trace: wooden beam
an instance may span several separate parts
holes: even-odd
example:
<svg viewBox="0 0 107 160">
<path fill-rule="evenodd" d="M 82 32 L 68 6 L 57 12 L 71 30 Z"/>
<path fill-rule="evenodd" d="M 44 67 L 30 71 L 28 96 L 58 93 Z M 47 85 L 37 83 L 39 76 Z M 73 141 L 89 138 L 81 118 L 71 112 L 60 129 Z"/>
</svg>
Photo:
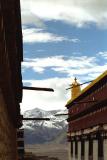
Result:
<svg viewBox="0 0 107 160">
<path fill-rule="evenodd" d="M 53 115 L 57 117 L 58 116 L 62 116 L 71 115 L 68 113 L 63 113 L 61 114 L 57 114 Z"/>
<path fill-rule="evenodd" d="M 42 91 L 46 91 L 53 92 L 55 91 L 51 88 L 47 88 L 37 87 L 33 87 L 23 86 L 23 89 L 29 90 Z"/>
<path fill-rule="evenodd" d="M 86 101 L 74 102 L 72 103 L 76 104 L 87 103 L 98 102 L 98 100 L 88 100 Z"/>
<path fill-rule="evenodd" d="M 23 118 L 22 120 L 26 121 L 30 121 L 34 120 L 41 121 L 41 120 L 50 121 L 50 118 Z"/>
</svg>

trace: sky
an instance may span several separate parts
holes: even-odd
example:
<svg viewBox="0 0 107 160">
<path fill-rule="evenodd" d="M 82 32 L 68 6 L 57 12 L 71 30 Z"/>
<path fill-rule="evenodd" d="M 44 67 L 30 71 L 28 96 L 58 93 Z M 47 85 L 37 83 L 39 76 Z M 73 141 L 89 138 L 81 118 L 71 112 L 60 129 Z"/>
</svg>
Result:
<svg viewBox="0 0 107 160">
<path fill-rule="evenodd" d="M 27 110 L 29 110 L 37 107 L 45 110 L 64 109 L 67 102 L 71 97 L 71 90 L 66 90 L 76 77 L 80 83 L 92 80 L 94 79 L 106 70 L 107 70 L 107 20 L 107 0 L 21 0 L 22 31 L 23 35 L 23 48 L 24 60 L 22 64 L 22 69 L 23 85 L 29 86 L 42 87 L 49 87 L 54 89 L 54 92 L 32 91 L 23 90 L 23 100 L 21 104 L 21 109 L 22 113 Z"/>
</svg>

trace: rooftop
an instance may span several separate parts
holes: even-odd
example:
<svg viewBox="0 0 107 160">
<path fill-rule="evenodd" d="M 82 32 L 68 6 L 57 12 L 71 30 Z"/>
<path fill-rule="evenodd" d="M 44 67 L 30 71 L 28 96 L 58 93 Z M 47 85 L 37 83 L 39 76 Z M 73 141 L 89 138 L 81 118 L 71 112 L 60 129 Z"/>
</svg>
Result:
<svg viewBox="0 0 107 160">
<path fill-rule="evenodd" d="M 88 91 L 90 89 L 97 83 L 101 80 L 106 76 L 107 76 L 107 70 L 99 76 L 94 80 L 86 87 L 81 91 L 79 95 L 78 95 L 74 98 L 69 100 L 66 105 L 67 106 L 68 105 L 79 97 L 84 93 Z"/>
</svg>

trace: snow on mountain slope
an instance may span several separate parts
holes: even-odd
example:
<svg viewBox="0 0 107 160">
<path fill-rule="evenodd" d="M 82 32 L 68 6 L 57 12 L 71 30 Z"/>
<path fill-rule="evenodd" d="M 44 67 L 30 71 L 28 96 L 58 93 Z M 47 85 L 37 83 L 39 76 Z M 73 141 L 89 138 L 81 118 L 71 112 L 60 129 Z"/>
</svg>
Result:
<svg viewBox="0 0 107 160">
<path fill-rule="evenodd" d="M 65 113 L 68 111 L 64 110 L 58 110 L 46 111 L 38 108 L 34 108 L 36 109 L 26 111 L 24 114 L 24 117 L 28 117 L 33 118 L 33 117 L 38 118 L 49 118 L 52 120 L 48 121 L 34 121 L 36 120 L 32 121 L 28 121 L 24 122 L 24 128 L 28 128 L 29 127 L 33 129 L 36 127 L 34 126 L 41 126 L 45 127 L 54 128 L 60 129 L 66 126 L 67 122 L 65 119 L 67 117 L 56 117 L 55 114 Z"/>
<path fill-rule="evenodd" d="M 67 128 L 67 123 L 66 118 L 68 117 L 63 116 L 62 118 L 61 116 L 57 117 L 54 115 L 62 113 L 67 113 L 67 111 L 65 110 L 55 110 L 47 111 L 37 108 L 35 108 L 35 109 L 24 112 L 24 117 L 28 117 L 33 118 L 33 117 L 38 118 L 49 118 L 52 120 L 48 121 L 35 121 L 37 120 L 29 121 L 25 121 L 23 125 L 23 128 L 25 128 L 25 141 L 27 144 L 42 143 L 48 142 L 53 140 L 59 135 L 63 133 L 61 132 L 66 132 Z"/>
</svg>

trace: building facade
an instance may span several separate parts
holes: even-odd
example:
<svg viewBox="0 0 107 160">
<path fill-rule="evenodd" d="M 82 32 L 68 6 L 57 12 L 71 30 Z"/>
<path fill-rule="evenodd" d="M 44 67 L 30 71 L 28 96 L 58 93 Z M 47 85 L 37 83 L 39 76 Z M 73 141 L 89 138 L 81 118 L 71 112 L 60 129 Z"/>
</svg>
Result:
<svg viewBox="0 0 107 160">
<path fill-rule="evenodd" d="M 24 158 L 25 153 L 24 140 L 24 129 L 20 128 L 22 129 L 18 129 L 17 132 L 17 143 L 18 157 L 19 159 L 17 160 L 23 160 Z"/>
<path fill-rule="evenodd" d="M 21 61 L 23 60 L 22 41 L 21 21 L 20 8 L 20 1 L 18 0 L 0 0 L 0 160 L 14 160 L 18 159 L 17 154 L 17 145 L 16 134 L 17 128 L 21 127 L 20 108 L 20 103 L 22 100 L 22 87 L 21 66 Z"/>
<path fill-rule="evenodd" d="M 85 88 L 81 91 L 80 90 L 80 86 L 77 81 L 76 78 L 72 86 L 71 92 L 76 92 L 74 93 L 76 94 L 72 93 L 72 98 L 67 102 L 66 106 L 68 110 L 69 117 L 68 118 L 68 139 L 70 147 L 70 159 L 73 160 L 107 160 L 107 151 L 106 153 L 107 147 L 107 71 L 106 71 L 93 81 Z"/>
</svg>

